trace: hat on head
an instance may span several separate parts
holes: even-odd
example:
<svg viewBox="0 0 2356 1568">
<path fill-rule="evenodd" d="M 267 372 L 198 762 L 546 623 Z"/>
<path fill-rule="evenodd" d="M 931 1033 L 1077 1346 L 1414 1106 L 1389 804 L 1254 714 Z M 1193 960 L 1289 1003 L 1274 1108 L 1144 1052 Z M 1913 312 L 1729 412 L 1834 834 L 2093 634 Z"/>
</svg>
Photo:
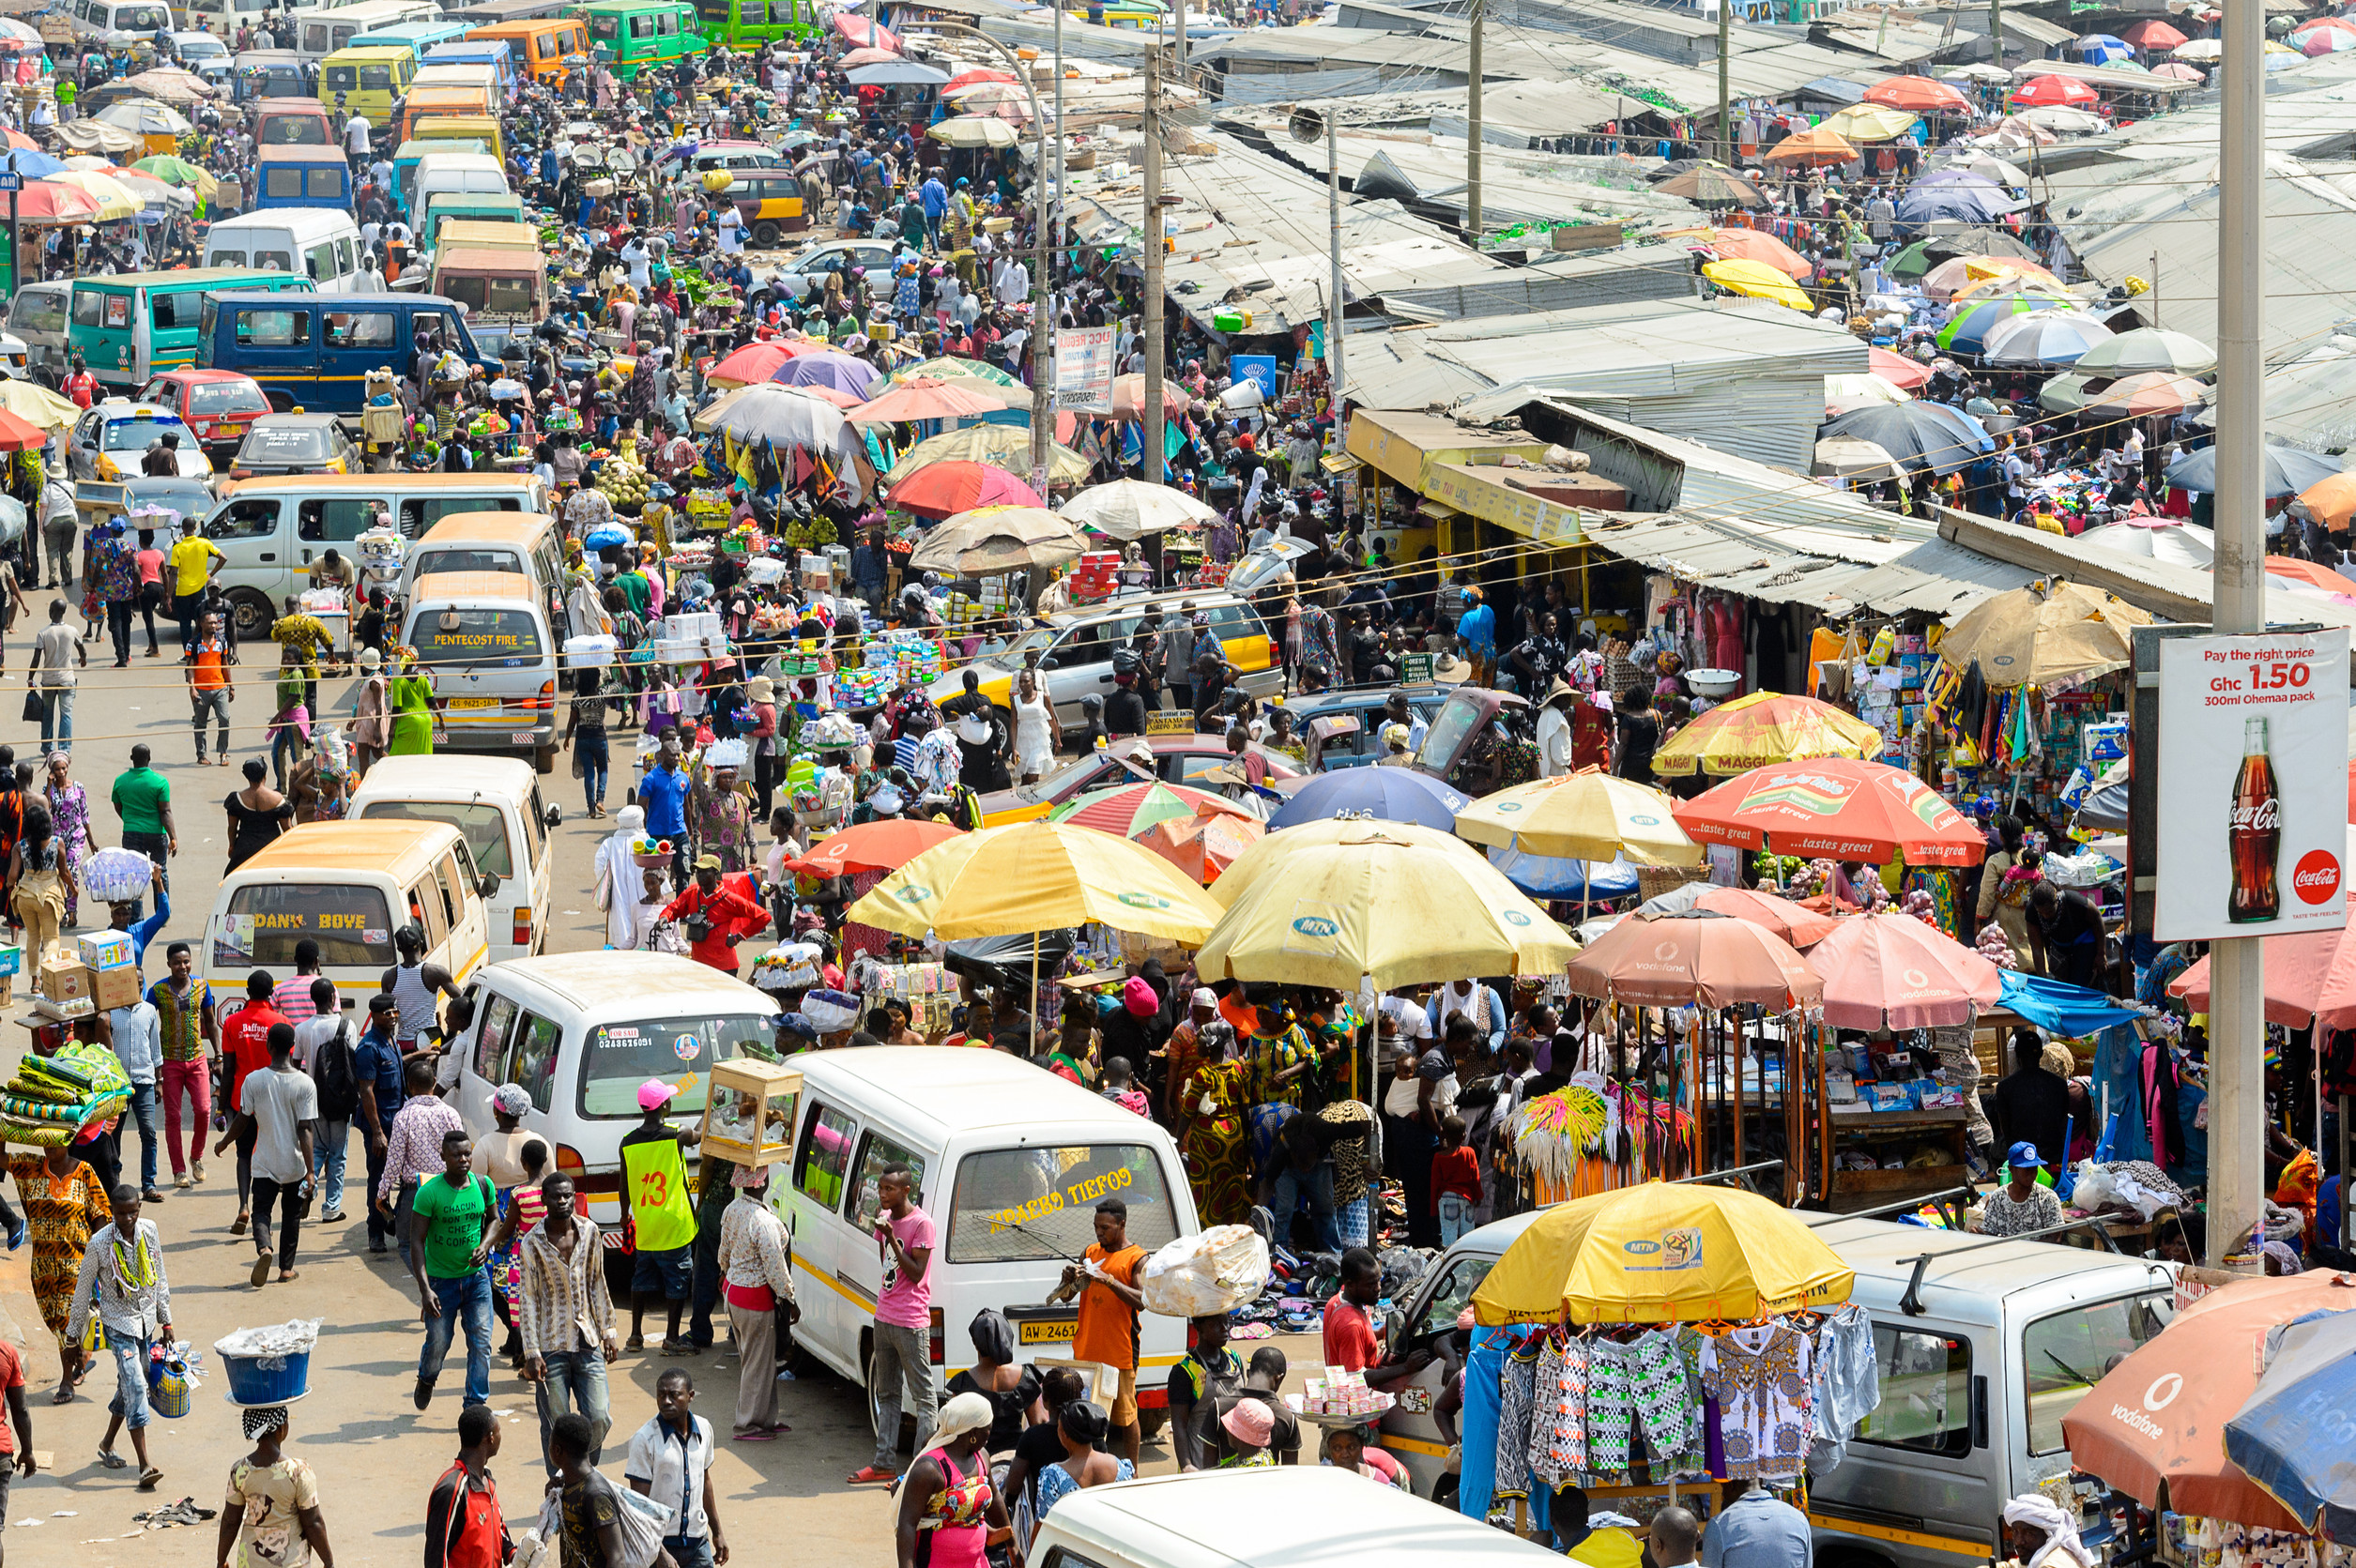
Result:
<svg viewBox="0 0 2356 1568">
<path fill-rule="evenodd" d="M 2012 1146 L 2008 1155 L 2007 1164 L 2012 1168 L 2018 1169 L 2042 1167 L 2042 1162 L 2033 1142 L 2022 1141 Z"/>
<path fill-rule="evenodd" d="M 656 1079 L 650 1078 L 641 1085 L 637 1092 L 638 1103 L 642 1110 L 650 1110 L 664 1105 L 674 1097 L 677 1091 L 674 1087 Z"/>
<path fill-rule="evenodd" d="M 1196 988 L 1189 998 L 1191 1006 L 1216 1008 L 1219 1002 L 1216 993 L 1207 988 Z"/>
<path fill-rule="evenodd" d="M 374 673 L 381 667 L 383 661 L 381 653 L 375 647 L 364 647 L 359 658 L 360 668 L 365 673 Z"/>
<path fill-rule="evenodd" d="M 718 871 L 723 869 L 722 862 L 716 855 L 707 854 L 697 858 L 694 862 L 693 869 L 698 871 L 708 869 Z"/>
<path fill-rule="evenodd" d="M 1258 1398 L 1243 1397 L 1220 1419 L 1221 1427 L 1235 1440 L 1255 1448 L 1265 1448 L 1272 1439 L 1275 1423 L 1273 1412 L 1267 1405 Z"/>
<path fill-rule="evenodd" d="M 1159 1010 L 1160 1000 L 1152 984 L 1140 975 L 1127 980 L 1122 993 L 1122 1003 L 1125 1010 L 1134 1016 L 1148 1017 Z"/>
<path fill-rule="evenodd" d="M 774 693 L 773 682 L 769 676 L 755 676 L 747 683 L 747 694 L 751 700 L 757 703 L 773 701 Z"/>
<path fill-rule="evenodd" d="M 492 1099 L 495 1109 L 509 1116 L 520 1118 L 533 1108 L 530 1094 L 518 1084 L 509 1083 L 501 1086 L 494 1092 Z"/>
</svg>

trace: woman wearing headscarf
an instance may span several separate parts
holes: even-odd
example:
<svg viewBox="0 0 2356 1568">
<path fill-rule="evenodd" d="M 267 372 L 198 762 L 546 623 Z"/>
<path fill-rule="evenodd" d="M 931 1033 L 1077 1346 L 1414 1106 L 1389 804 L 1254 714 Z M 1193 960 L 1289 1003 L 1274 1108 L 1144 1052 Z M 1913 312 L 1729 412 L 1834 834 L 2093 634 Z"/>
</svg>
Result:
<svg viewBox="0 0 2356 1568">
<path fill-rule="evenodd" d="M 1048 1420 L 1037 1368 L 1017 1362 L 1013 1326 L 1001 1311 L 985 1307 L 973 1318 L 968 1330 L 977 1357 L 973 1365 L 952 1378 L 948 1386 L 952 1397 L 972 1393 L 989 1400 L 996 1413 L 986 1446 L 993 1454 L 1011 1450 L 1026 1426 Z"/>
<path fill-rule="evenodd" d="M 635 949 L 645 935 L 637 921 L 642 877 L 631 853 L 631 844 L 644 834 L 645 817 L 643 808 L 634 805 L 621 808 L 616 816 L 617 830 L 601 843 L 596 854 L 595 898 L 607 919 L 607 948 L 623 950 Z"/>
<path fill-rule="evenodd" d="M 247 1407 L 240 1412 L 243 1435 L 255 1448 L 232 1465 L 219 1529 L 218 1560 L 234 1568 L 299 1568 L 315 1559 L 322 1568 L 332 1568 L 333 1553 L 326 1533 L 317 1481 L 307 1462 L 283 1452 L 291 1425 L 287 1406 Z"/>
<path fill-rule="evenodd" d="M 992 1484 L 986 1444 L 997 1414 L 991 1402 L 979 1393 L 961 1393 L 949 1400 L 940 1410 L 932 1443 L 918 1454 L 896 1485 L 900 1487 L 895 1540 L 897 1568 L 982 1568 L 987 1546 L 1012 1538 L 1006 1508 Z"/>
<path fill-rule="evenodd" d="M 788 1240 L 784 1225 L 766 1201 L 771 1167 L 737 1165 L 730 1179 L 734 1194 L 722 1217 L 716 1264 L 741 1366 L 733 1435 L 737 1441 L 771 1441 L 790 1428 L 776 1419 L 776 1338 L 780 1313 L 788 1327 L 801 1317 L 790 1281 Z"/>
</svg>

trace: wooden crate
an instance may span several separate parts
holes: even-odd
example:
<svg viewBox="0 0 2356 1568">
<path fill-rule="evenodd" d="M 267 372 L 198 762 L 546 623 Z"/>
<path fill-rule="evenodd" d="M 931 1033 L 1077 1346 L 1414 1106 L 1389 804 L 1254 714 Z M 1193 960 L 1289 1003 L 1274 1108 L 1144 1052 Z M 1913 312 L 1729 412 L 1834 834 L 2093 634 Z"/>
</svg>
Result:
<svg viewBox="0 0 2356 1568">
<path fill-rule="evenodd" d="M 757 1167 L 784 1162 L 789 1154 L 803 1073 L 799 1069 L 752 1058 L 741 1058 L 719 1063 L 713 1067 L 701 1134 L 700 1151 L 742 1165 Z"/>
</svg>

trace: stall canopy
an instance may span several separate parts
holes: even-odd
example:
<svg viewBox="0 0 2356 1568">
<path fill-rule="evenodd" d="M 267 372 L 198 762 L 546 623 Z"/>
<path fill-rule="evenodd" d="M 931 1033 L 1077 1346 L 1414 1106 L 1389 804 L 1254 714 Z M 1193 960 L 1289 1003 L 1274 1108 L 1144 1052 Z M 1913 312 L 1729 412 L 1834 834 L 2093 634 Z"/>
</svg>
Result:
<svg viewBox="0 0 2356 1568">
<path fill-rule="evenodd" d="M 2000 970 L 2001 1007 L 2037 1027 L 2063 1039 L 2084 1039 L 2104 1029 L 2134 1022 L 2141 1014 L 2134 1009 L 2122 1007 L 2099 991 L 2014 970 Z"/>
</svg>

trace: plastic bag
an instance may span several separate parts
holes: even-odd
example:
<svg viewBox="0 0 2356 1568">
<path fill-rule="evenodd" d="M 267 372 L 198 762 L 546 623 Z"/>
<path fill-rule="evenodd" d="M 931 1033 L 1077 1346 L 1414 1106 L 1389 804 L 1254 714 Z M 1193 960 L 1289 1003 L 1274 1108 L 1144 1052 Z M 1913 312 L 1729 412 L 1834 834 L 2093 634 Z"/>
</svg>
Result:
<svg viewBox="0 0 2356 1568">
<path fill-rule="evenodd" d="M 1182 1317 L 1227 1314 L 1257 1299 L 1265 1286 L 1271 1270 L 1267 1241 L 1248 1225 L 1215 1225 L 1196 1236 L 1182 1237 L 1165 1245 L 1144 1263 L 1137 1278 L 1146 1310 Z"/>
<path fill-rule="evenodd" d="M 140 851 L 118 847 L 97 849 L 84 862 L 82 873 L 84 891 L 90 898 L 102 903 L 122 903 L 144 900 L 151 891 L 153 861 Z"/>
</svg>

